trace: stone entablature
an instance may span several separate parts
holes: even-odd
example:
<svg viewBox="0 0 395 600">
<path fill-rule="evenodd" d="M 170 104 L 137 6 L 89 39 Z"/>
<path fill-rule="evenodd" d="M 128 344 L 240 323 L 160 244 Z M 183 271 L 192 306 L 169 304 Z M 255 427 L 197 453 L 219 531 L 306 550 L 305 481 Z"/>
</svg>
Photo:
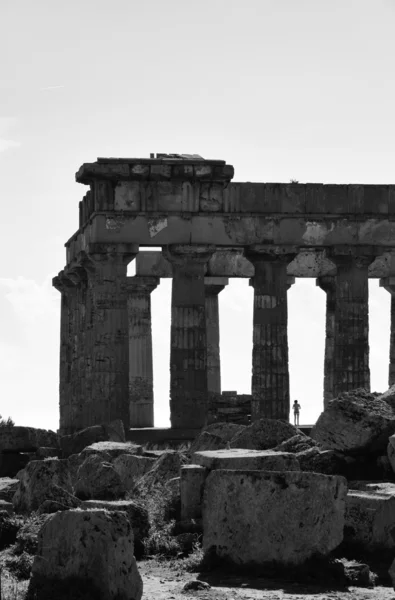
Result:
<svg viewBox="0 0 395 600">
<path fill-rule="evenodd" d="M 325 372 L 325 403 L 339 392 L 370 385 L 368 330 L 368 277 L 379 277 L 392 296 L 395 271 L 395 185 L 346 185 L 254 183 L 232 183 L 233 167 L 222 161 L 206 161 L 197 156 L 159 155 L 150 159 L 101 159 L 81 166 L 76 180 L 91 187 L 80 204 L 80 227 L 67 244 L 66 267 L 53 282 L 62 294 L 60 393 L 61 429 L 64 434 L 85 426 L 121 418 L 125 423 L 141 427 L 153 425 L 152 348 L 150 295 L 162 276 L 173 278 L 171 341 L 171 421 L 174 428 L 197 428 L 205 424 L 209 399 L 215 402 L 221 392 L 220 379 L 218 296 L 230 277 L 248 277 L 254 292 L 252 391 L 251 411 L 253 420 L 262 416 L 289 420 L 289 387 L 287 321 L 287 292 L 295 277 L 315 277 L 327 296 Z M 136 258 L 136 278 L 127 278 L 127 264 Z M 390 382 L 395 376 L 395 349 L 391 349 Z M 141 246 L 159 247 L 160 252 L 138 252 Z M 390 344 L 395 343 L 394 326 Z"/>
</svg>

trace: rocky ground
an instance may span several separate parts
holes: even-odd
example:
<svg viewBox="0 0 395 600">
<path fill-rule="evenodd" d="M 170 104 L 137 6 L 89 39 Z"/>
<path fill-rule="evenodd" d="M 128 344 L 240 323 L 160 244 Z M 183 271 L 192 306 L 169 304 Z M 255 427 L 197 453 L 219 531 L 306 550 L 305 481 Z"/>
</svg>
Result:
<svg viewBox="0 0 395 600">
<path fill-rule="evenodd" d="M 370 589 L 364 588 L 328 589 L 328 586 L 313 584 L 285 582 L 284 581 L 244 576 L 237 576 L 229 572 L 219 571 L 198 574 L 190 573 L 177 569 L 177 561 L 160 562 L 155 560 L 139 562 L 139 569 L 144 582 L 143 600 L 178 600 L 192 598 L 204 600 L 314 600 L 395 600 L 395 593 L 392 587 L 384 587 L 380 586 Z M 185 584 L 196 579 L 208 583 L 211 587 L 205 590 L 183 591 Z"/>
</svg>

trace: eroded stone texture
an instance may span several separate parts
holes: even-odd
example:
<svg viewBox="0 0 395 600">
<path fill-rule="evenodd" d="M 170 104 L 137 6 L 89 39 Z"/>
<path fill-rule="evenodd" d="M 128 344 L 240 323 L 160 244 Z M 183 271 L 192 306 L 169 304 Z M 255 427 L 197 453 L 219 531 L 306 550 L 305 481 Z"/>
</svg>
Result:
<svg viewBox="0 0 395 600">
<path fill-rule="evenodd" d="M 336 398 L 340 393 L 360 388 L 370 389 L 369 350 L 368 286 L 368 266 L 374 258 L 367 255 L 341 254 L 334 250 L 331 257 L 337 268 L 334 297 L 334 325 L 333 348 L 334 355 L 333 368 L 333 381 L 332 398 Z"/>
<path fill-rule="evenodd" d="M 123 512 L 96 509 L 94 510 L 73 510 L 57 513 L 47 519 L 38 536 L 38 547 L 32 569 L 32 576 L 29 587 L 30 597 L 51 598 L 60 598 L 70 597 L 70 584 L 74 585 L 74 594 L 89 592 L 99 600 L 141 600 L 143 585 L 134 557 L 133 532 L 128 516 Z"/>
<path fill-rule="evenodd" d="M 380 279 L 380 286 L 387 290 L 391 295 L 391 301 L 390 316 L 391 320 L 390 329 L 390 337 L 389 360 L 389 368 L 388 383 L 389 387 L 395 384 L 395 277 L 388 277 Z"/>
<path fill-rule="evenodd" d="M 156 277 L 127 277 L 129 336 L 129 393 L 130 423 L 131 427 L 154 427 L 153 371 L 151 309 L 151 294 L 161 281 Z"/>
<path fill-rule="evenodd" d="M 228 278 L 222 277 L 205 277 L 205 301 L 206 323 L 207 349 L 207 368 L 208 390 L 209 394 L 221 395 L 221 375 L 220 352 L 219 306 L 218 297 L 219 293 L 223 290 L 228 283 Z"/>
<path fill-rule="evenodd" d="M 347 484 L 345 478 L 304 472 L 274 472 L 239 470 L 212 470 L 205 481 L 203 504 L 203 548 L 205 552 L 213 551 L 219 556 L 239 565 L 255 566 L 273 562 L 285 565 L 301 564 L 316 554 L 326 555 L 340 544 L 343 538 L 345 503 Z"/>
<path fill-rule="evenodd" d="M 290 401 L 289 394 L 288 343 L 287 323 L 288 319 L 287 306 L 287 291 L 288 287 L 287 272 L 287 266 L 295 255 L 296 251 L 285 251 L 275 248 L 271 249 L 261 246 L 257 246 L 246 249 L 246 255 L 255 267 L 255 274 L 250 283 L 254 288 L 253 345 L 252 372 L 252 394 L 251 417 L 253 421 L 263 417 L 278 419 L 289 420 Z"/>
<path fill-rule="evenodd" d="M 87 328 L 89 334 L 84 342 L 91 358 L 87 360 L 84 386 L 85 394 L 82 406 L 82 427 L 112 421 L 119 418 L 123 421 L 125 428 L 129 428 L 128 381 L 129 383 L 127 293 L 126 289 L 127 277 L 127 265 L 136 255 L 136 247 L 130 244 L 121 245 L 99 244 L 91 244 L 87 250 L 87 257 L 89 261 L 88 274 L 88 292 L 91 298 L 92 308 Z"/>
<path fill-rule="evenodd" d="M 172 428 L 194 428 L 201 427 L 206 423 L 208 396 L 207 359 L 206 309 L 204 278 L 207 262 L 214 251 L 214 247 L 208 246 L 183 246 L 170 246 L 164 249 L 165 256 L 171 262 L 173 270 L 171 325 L 170 390 L 170 416 Z"/>
<path fill-rule="evenodd" d="M 193 454 L 192 459 L 192 463 L 205 467 L 210 470 L 215 469 L 238 469 L 276 471 L 300 471 L 299 463 L 295 454 L 270 450 L 265 450 L 261 451 L 248 449 L 235 449 L 228 449 L 204 451 L 200 451 Z"/>
</svg>

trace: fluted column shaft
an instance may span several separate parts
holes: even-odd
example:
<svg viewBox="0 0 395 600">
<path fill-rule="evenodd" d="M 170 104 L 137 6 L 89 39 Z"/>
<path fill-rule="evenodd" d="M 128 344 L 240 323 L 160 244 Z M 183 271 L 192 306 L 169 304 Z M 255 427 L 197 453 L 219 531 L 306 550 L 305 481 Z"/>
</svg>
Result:
<svg viewBox="0 0 395 600">
<path fill-rule="evenodd" d="M 387 290 L 391 295 L 390 316 L 391 320 L 390 327 L 390 337 L 389 360 L 389 370 L 388 381 L 389 387 L 395 384 L 395 276 L 391 276 L 384 278 L 380 279 L 380 286 Z"/>
<path fill-rule="evenodd" d="M 219 305 L 219 294 L 229 282 L 228 278 L 218 277 L 207 277 L 204 279 L 205 285 L 205 299 L 206 321 L 207 349 L 207 365 L 208 393 L 221 394 L 221 372 L 220 349 Z"/>
<path fill-rule="evenodd" d="M 325 339 L 324 370 L 324 394 L 323 403 L 325 409 L 329 401 L 334 398 L 334 370 L 335 348 L 334 344 L 335 328 L 335 304 L 336 278 L 333 276 L 324 276 L 317 279 L 316 283 L 326 294 L 326 316 Z"/>
<path fill-rule="evenodd" d="M 151 294 L 160 282 L 159 277 L 146 277 L 136 276 L 127 278 L 127 294 L 129 329 L 129 393 L 130 427 L 154 427 L 153 364 L 152 341 Z"/>
<path fill-rule="evenodd" d="M 296 254 L 269 254 L 263 247 L 262 251 L 247 249 L 246 256 L 255 267 L 255 274 L 250 283 L 254 289 L 253 340 L 252 375 L 252 394 L 251 417 L 253 421 L 263 417 L 289 421 L 290 401 L 288 355 L 288 330 L 287 291 L 289 284 L 287 277 L 287 266 Z"/>
<path fill-rule="evenodd" d="M 62 434 L 72 433 L 72 399 L 71 382 L 73 347 L 75 335 L 75 317 L 76 309 L 77 289 L 73 282 L 61 271 L 58 276 L 53 279 L 53 285 L 61 294 L 60 342 L 59 386 L 59 400 L 60 422 L 59 429 Z"/>
<path fill-rule="evenodd" d="M 214 251 L 214 246 L 177 246 L 164 247 L 164 256 L 171 262 L 173 274 L 172 290 L 171 332 L 170 385 L 170 409 L 171 427 L 176 428 L 200 428 L 205 424 L 207 416 L 208 393 L 207 360 L 206 307 L 204 277 L 207 263 Z"/>
<path fill-rule="evenodd" d="M 347 255 L 338 255 L 331 258 L 337 267 L 337 274 L 335 280 L 334 302 L 333 363 L 333 381 L 332 398 L 337 397 L 339 393 L 359 388 L 370 390 L 369 345 L 368 275 L 368 266 L 373 259 L 367 257 Z"/>
<path fill-rule="evenodd" d="M 88 271 L 88 294 L 92 307 L 86 343 L 86 349 L 90 358 L 87 364 L 85 388 L 87 398 L 84 404 L 84 426 L 109 422 L 119 418 L 123 421 L 125 429 L 129 428 L 129 362 L 128 357 L 129 343 L 126 282 L 127 278 L 127 265 L 135 256 L 137 252 L 136 246 L 127 244 L 120 245 L 92 244 L 88 247 L 87 258 L 89 262 Z"/>
</svg>

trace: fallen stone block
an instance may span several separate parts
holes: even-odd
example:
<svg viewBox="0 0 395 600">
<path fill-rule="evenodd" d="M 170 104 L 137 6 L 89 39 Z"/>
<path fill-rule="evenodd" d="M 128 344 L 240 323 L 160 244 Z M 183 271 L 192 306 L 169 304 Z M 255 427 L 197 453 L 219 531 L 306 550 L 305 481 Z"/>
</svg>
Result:
<svg viewBox="0 0 395 600">
<path fill-rule="evenodd" d="M 364 490 L 358 490 L 350 489 L 347 495 L 346 504 L 344 539 L 344 543 L 354 545 L 361 549 L 368 551 L 377 551 L 387 549 L 393 549 L 395 546 L 395 495 L 381 492 L 378 490 L 364 488 Z"/>
<path fill-rule="evenodd" d="M 144 456 L 139 456 L 131 454 L 124 454 L 117 457 L 112 463 L 121 480 L 125 490 L 131 490 L 140 477 L 152 469 L 157 460 L 158 459 Z"/>
<path fill-rule="evenodd" d="M 202 466 L 210 470 L 215 469 L 232 469 L 255 470 L 278 471 L 298 471 L 300 468 L 298 460 L 294 454 L 267 450 L 261 451 L 235 448 L 223 450 L 196 452 L 192 457 L 192 462 Z"/>
<path fill-rule="evenodd" d="M 316 440 L 323 449 L 330 449 L 357 454 L 383 454 L 387 447 L 389 436 L 395 433 L 395 413 L 385 401 L 363 389 L 359 389 L 351 392 L 344 393 L 330 402 L 317 421 L 310 434 L 312 438 Z"/>
<path fill-rule="evenodd" d="M 0 452 L 35 452 L 40 447 L 42 446 L 59 447 L 59 439 L 57 434 L 53 431 L 21 426 L 4 426 L 0 428 Z"/>
<path fill-rule="evenodd" d="M 20 480 L 13 499 L 14 508 L 16 512 L 27 513 L 34 511 L 46 500 L 52 499 L 58 501 L 60 497 L 67 498 L 73 495 L 73 490 L 67 460 L 49 459 L 44 461 L 31 461 L 20 474 Z"/>
<path fill-rule="evenodd" d="M 81 508 L 88 510 L 97 509 L 97 508 L 112 511 L 124 511 L 128 517 L 132 527 L 134 539 L 134 551 L 136 558 L 141 558 L 144 553 L 144 541 L 148 536 L 150 527 L 148 510 L 140 504 L 132 500 L 119 500 L 115 501 L 93 500 L 82 501 Z"/>
<path fill-rule="evenodd" d="M 6 511 L 10 516 L 14 514 L 14 510 L 12 502 L 7 501 L 2 499 L 0 499 L 0 512 L 2 511 Z"/>
<path fill-rule="evenodd" d="M 5 500 L 11 502 L 16 490 L 19 485 L 19 479 L 9 478 L 10 477 L 0 478 L 0 499 Z"/>
<path fill-rule="evenodd" d="M 62 456 L 66 458 L 73 454 L 78 454 L 86 447 L 97 442 L 109 441 L 120 442 L 125 442 L 125 434 L 122 421 L 119 420 L 108 424 L 96 425 L 84 429 L 72 434 L 60 437 L 60 447 L 62 452 Z"/>
<path fill-rule="evenodd" d="M 100 455 L 93 454 L 88 455 L 77 471 L 75 486 L 75 495 L 81 499 L 106 499 L 110 500 L 123 498 L 126 490 L 123 485 L 120 477 L 111 463 L 103 461 Z"/>
<path fill-rule="evenodd" d="M 230 448 L 239 448 L 261 450 L 272 449 L 286 440 L 298 435 L 303 435 L 298 429 L 289 423 L 278 420 L 262 418 L 247 426 L 233 437 L 230 442 Z"/>
<path fill-rule="evenodd" d="M 222 438 L 217 435 L 211 433 L 204 431 L 193 441 L 189 450 L 189 454 L 192 455 L 196 452 L 200 451 L 211 450 L 215 450 L 222 449 L 226 448 L 227 444 Z"/>
<path fill-rule="evenodd" d="M 298 453 L 302 452 L 318 447 L 317 442 L 308 436 L 298 433 L 298 434 L 284 441 L 273 449 L 278 452 L 285 452 Z"/>
<path fill-rule="evenodd" d="M 189 461 L 184 454 L 177 452 L 166 452 L 156 460 L 151 469 L 138 479 L 134 487 L 135 492 L 138 494 L 146 495 L 157 490 L 165 485 L 168 480 L 179 476 L 181 467 Z"/>
<path fill-rule="evenodd" d="M 133 533 L 128 517 L 122 512 L 113 512 L 98 510 L 73 510 L 57 513 L 49 517 L 39 532 L 37 553 L 34 560 L 29 588 L 28 597 L 65 599 L 87 593 L 99 600 L 141 600 L 143 587 L 134 556 Z"/>
<path fill-rule="evenodd" d="M 231 441 L 235 436 L 240 434 L 246 429 L 246 425 L 241 424 L 237 424 L 229 422 L 217 422 L 211 424 L 204 428 L 203 432 L 209 433 L 209 434 L 217 436 L 222 439 L 225 443 Z"/>
<path fill-rule="evenodd" d="M 181 521 L 187 522 L 193 519 L 201 519 L 202 515 L 202 503 L 203 499 L 204 483 L 209 471 L 205 467 L 198 465 L 186 465 L 181 468 L 180 479 L 181 511 Z"/>
<path fill-rule="evenodd" d="M 97 442 L 90 445 L 83 449 L 80 454 L 83 456 L 86 456 L 92 454 L 102 454 L 104 453 L 109 456 L 111 461 L 122 455 L 142 455 L 143 451 L 142 446 L 130 442 L 120 443 L 122 442 L 105 441 Z"/>
<path fill-rule="evenodd" d="M 36 452 L 36 457 L 37 459 L 41 459 L 59 457 L 61 452 L 59 448 L 51 447 L 39 447 Z"/>
<path fill-rule="evenodd" d="M 291 472 L 276 472 L 241 470 L 212 470 L 206 479 L 203 500 L 203 548 L 206 553 L 214 552 L 217 556 L 238 565 L 251 566 L 260 566 L 268 563 L 284 565 L 298 565 L 317 555 L 325 556 L 340 544 L 343 538 L 344 519 L 347 484 L 345 478 L 297 471 Z"/>
</svg>

